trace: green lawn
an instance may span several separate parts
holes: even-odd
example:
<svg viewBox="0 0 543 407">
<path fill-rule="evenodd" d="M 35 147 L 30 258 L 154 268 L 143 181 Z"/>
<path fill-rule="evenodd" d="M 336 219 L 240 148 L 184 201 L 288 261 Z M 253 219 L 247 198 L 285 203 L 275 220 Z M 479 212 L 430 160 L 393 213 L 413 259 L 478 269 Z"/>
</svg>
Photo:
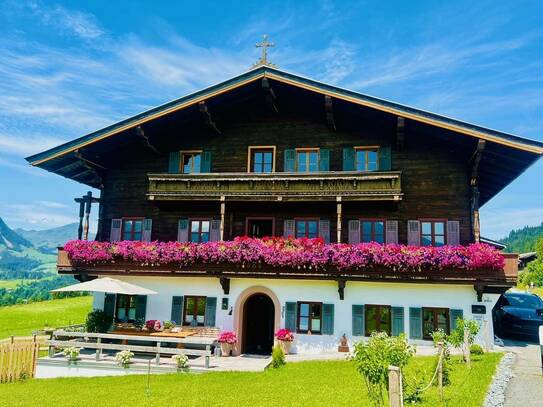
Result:
<svg viewBox="0 0 543 407">
<path fill-rule="evenodd" d="M 29 280 L 16 279 L 12 280 L 0 280 L 0 289 L 4 288 L 7 289 L 12 289 L 16 287 L 20 282 L 25 281 L 35 281 L 33 280 Z"/>
<path fill-rule="evenodd" d="M 151 377 L 151 392 L 147 395 L 145 389 L 147 377 L 138 375 L 117 377 L 40 379 L 1 385 L 2 402 L 10 406 L 87 406 L 108 405 L 131 406 L 286 406 L 365 406 L 369 405 L 362 381 L 352 362 L 340 361 L 291 363 L 278 370 L 270 369 L 261 373 L 222 372 L 201 374 L 156 375 Z M 451 378 L 453 385 L 445 389 L 445 406 L 477 407 L 481 405 L 501 354 L 487 354 L 474 358 L 472 370 L 470 371 L 454 357 Z M 426 381 L 430 378 L 434 357 L 417 357 L 411 362 L 406 371 L 407 376 L 414 371 L 425 370 Z M 432 387 L 424 393 L 422 406 L 440 406 L 436 388 Z"/>
<path fill-rule="evenodd" d="M 0 307 L 0 339 L 11 335 L 20 336 L 30 335 L 33 330 L 41 329 L 46 325 L 55 327 L 65 325 L 80 323 L 84 322 L 87 314 L 91 311 L 92 301 L 92 296 L 84 296 L 64 299 L 60 299 L 13 306 Z"/>
</svg>

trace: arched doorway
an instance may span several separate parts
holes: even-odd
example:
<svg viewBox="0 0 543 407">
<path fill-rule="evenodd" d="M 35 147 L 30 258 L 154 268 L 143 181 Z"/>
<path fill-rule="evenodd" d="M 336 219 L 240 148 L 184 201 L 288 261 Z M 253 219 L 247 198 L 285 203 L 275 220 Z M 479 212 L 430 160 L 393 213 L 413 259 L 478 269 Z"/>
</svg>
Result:
<svg viewBox="0 0 543 407">
<path fill-rule="evenodd" d="M 275 308 L 274 303 L 270 297 L 263 293 L 254 293 L 245 302 L 243 306 L 243 327 L 242 352 L 250 354 L 270 354 L 273 346 L 274 336 Z"/>
</svg>

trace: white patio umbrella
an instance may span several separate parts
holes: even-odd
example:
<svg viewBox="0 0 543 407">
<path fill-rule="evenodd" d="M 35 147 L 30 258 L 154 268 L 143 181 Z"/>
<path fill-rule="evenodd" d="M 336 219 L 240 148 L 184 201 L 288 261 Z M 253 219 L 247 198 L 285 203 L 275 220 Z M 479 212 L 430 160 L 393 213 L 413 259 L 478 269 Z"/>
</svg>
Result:
<svg viewBox="0 0 543 407">
<path fill-rule="evenodd" d="M 53 290 L 51 292 L 77 292 L 81 291 L 90 292 L 97 292 L 121 294 L 132 295 L 154 295 L 158 293 L 149 289 L 119 280 L 107 277 L 99 278 L 89 281 L 84 282 Z"/>
</svg>

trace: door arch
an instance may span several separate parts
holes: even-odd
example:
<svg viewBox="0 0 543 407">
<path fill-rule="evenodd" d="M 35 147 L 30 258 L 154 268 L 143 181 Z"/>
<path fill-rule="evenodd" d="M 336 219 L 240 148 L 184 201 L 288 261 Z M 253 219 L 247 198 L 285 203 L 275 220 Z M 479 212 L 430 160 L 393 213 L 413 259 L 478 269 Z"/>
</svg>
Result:
<svg viewBox="0 0 543 407">
<path fill-rule="evenodd" d="M 255 354 L 271 354 L 271 350 L 273 346 L 274 334 L 274 320 L 275 308 L 272 300 L 266 294 L 260 293 L 255 293 L 246 300 L 243 307 L 242 353 Z"/>
</svg>

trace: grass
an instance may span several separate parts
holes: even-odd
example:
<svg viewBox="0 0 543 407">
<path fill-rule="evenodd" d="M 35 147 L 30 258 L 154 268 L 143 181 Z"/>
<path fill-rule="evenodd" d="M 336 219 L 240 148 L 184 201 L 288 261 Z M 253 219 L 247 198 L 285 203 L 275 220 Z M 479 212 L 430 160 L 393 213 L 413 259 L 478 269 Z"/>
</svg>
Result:
<svg viewBox="0 0 543 407">
<path fill-rule="evenodd" d="M 20 336 L 30 335 L 33 330 L 42 329 L 46 324 L 53 327 L 80 323 L 84 322 L 87 314 L 90 312 L 92 304 L 92 297 L 88 296 L 53 300 L 13 306 L 0 307 L 0 339 L 7 337 L 11 335 Z"/>
<path fill-rule="evenodd" d="M 196 375 L 192 374 L 154 375 L 150 379 L 150 393 L 145 392 L 147 377 L 143 375 L 85 378 L 36 379 L 21 382 L 1 385 L 2 401 L 5 405 L 26 407 L 47 405 L 68 406 L 124 405 L 129 406 L 170 406 L 175 405 L 198 406 L 243 406 L 247 405 L 262 406 L 368 406 L 369 402 L 361 379 L 352 362 L 339 361 L 291 363 L 277 370 L 273 369 L 258 373 L 242 372 L 219 372 Z M 474 357 L 471 371 L 454 356 L 451 377 L 452 385 L 445 389 L 445 399 L 443 405 L 439 400 L 436 387 L 432 387 L 424 393 L 421 406 L 445 406 L 477 407 L 481 405 L 501 354 L 487 354 Z M 406 371 L 406 376 L 419 372 L 424 372 L 425 382 L 429 380 L 434 361 L 434 357 L 418 357 L 413 359 Z"/>
<path fill-rule="evenodd" d="M 0 280 L 0 289 L 12 289 L 16 287 L 19 283 L 24 282 L 22 281 L 28 282 L 35 281 L 33 280 L 27 280 L 19 279 L 15 279 L 13 280 Z"/>
</svg>

